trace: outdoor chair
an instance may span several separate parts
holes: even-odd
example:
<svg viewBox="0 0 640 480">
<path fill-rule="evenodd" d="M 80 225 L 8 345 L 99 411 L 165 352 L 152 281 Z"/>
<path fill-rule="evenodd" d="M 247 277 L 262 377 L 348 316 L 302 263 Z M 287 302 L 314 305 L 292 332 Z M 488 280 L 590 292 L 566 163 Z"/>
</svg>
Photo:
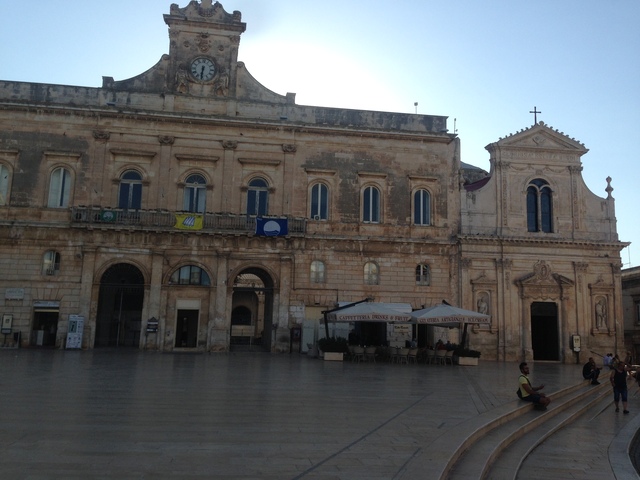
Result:
<svg viewBox="0 0 640 480">
<path fill-rule="evenodd" d="M 397 358 L 397 362 L 401 364 L 407 364 L 408 360 L 409 348 L 398 348 Z"/>
<path fill-rule="evenodd" d="M 389 363 L 392 363 L 396 361 L 397 360 L 398 352 L 398 348 L 394 347 L 388 347 L 388 359 Z"/>
<path fill-rule="evenodd" d="M 454 365 L 453 364 L 453 357 L 454 351 L 452 350 L 448 350 L 450 351 L 446 351 L 445 356 L 445 365 L 448 364 Z"/>
<path fill-rule="evenodd" d="M 358 346 L 354 346 L 353 349 L 352 362 L 354 362 L 358 363 L 365 360 L 364 349 L 363 347 Z"/>
<path fill-rule="evenodd" d="M 407 358 L 407 362 L 410 363 L 417 364 L 418 349 L 416 348 L 411 348 L 408 353 Z"/>
<path fill-rule="evenodd" d="M 446 363 L 445 357 L 447 352 L 446 350 L 436 350 L 435 361 L 437 364 L 441 365 L 445 365 Z"/>
<path fill-rule="evenodd" d="M 375 364 L 376 358 L 376 353 L 377 347 L 374 346 L 364 347 L 364 357 L 365 361 L 373 361 Z"/>
<path fill-rule="evenodd" d="M 430 363 L 435 363 L 436 359 L 436 351 L 433 349 L 426 349 L 424 357 L 425 363 L 432 364 Z"/>
</svg>

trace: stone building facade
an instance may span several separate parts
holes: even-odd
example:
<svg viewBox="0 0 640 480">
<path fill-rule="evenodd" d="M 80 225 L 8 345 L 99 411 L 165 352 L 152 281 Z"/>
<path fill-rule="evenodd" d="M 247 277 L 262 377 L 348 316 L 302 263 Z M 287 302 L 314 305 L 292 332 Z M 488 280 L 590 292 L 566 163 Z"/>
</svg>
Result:
<svg viewBox="0 0 640 480">
<path fill-rule="evenodd" d="M 227 13 L 219 3 L 203 0 L 183 7 L 173 4 L 164 19 L 169 28 L 170 50 L 150 70 L 122 82 L 104 76 L 102 88 L 1 81 L 0 92 L 0 302 L 10 343 L 65 348 L 82 325 L 79 343 L 83 348 L 115 346 L 164 351 L 226 351 L 246 342 L 275 353 L 303 349 L 317 338 L 322 312 L 339 304 L 373 297 L 378 302 L 405 303 L 417 308 L 445 301 L 469 309 L 485 311 L 492 316 L 491 326 L 470 329 L 468 344 L 492 360 L 536 359 L 575 362 L 571 335 L 580 335 L 583 348 L 615 350 L 623 342 L 617 320 L 621 315 L 620 250 L 626 245 L 618 240 L 610 184 L 605 199 L 592 194 L 582 181 L 580 157 L 587 151 L 582 144 L 541 123 L 489 145 L 492 169 L 484 179 L 461 163 L 459 138 L 447 130 L 447 117 L 354 110 L 296 105 L 295 94 L 278 95 L 259 84 L 237 58 L 241 35 L 246 27 L 239 12 Z M 379 343 L 387 341 L 391 326 L 357 325 L 362 334 Z M 430 333 L 413 327 L 407 335 L 428 342 Z"/>
<path fill-rule="evenodd" d="M 640 354 L 640 267 L 633 267 L 622 270 L 622 296 L 625 343 L 626 350 L 631 352 L 635 364 L 639 364 Z"/>
</svg>

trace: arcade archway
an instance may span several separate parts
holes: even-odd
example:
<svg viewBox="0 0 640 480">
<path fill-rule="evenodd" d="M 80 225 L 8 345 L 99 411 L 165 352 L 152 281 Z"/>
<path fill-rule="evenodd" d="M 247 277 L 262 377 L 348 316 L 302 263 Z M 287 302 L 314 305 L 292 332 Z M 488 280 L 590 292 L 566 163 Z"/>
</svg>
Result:
<svg viewBox="0 0 640 480">
<path fill-rule="evenodd" d="M 138 268 L 130 264 L 122 263 L 111 266 L 106 270 L 101 279 L 96 324 L 95 347 L 132 347 L 139 348 L 144 291 L 144 277 Z"/>
<path fill-rule="evenodd" d="M 230 349 L 235 351 L 250 348 L 259 348 L 266 351 L 271 351 L 273 326 L 273 280 L 267 272 L 259 268 L 249 268 L 241 271 L 234 279 L 233 286 Z"/>
</svg>

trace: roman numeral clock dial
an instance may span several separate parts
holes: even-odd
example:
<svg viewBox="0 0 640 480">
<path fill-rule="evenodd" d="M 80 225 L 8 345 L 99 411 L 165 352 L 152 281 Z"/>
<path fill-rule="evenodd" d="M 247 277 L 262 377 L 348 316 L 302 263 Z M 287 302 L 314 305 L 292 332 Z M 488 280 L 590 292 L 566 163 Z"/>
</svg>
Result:
<svg viewBox="0 0 640 480">
<path fill-rule="evenodd" d="M 214 78 L 215 72 L 215 65 L 211 59 L 203 57 L 195 58 L 191 63 L 190 70 L 192 76 L 198 81 L 203 82 L 209 81 Z"/>
</svg>

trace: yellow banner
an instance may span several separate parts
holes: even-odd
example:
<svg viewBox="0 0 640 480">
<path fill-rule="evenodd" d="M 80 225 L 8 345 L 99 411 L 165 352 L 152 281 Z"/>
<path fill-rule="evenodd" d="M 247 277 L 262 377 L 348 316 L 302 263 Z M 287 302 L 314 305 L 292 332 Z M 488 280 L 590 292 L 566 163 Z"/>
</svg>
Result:
<svg viewBox="0 0 640 480">
<path fill-rule="evenodd" d="M 203 227 L 203 216 L 198 214 L 175 214 L 176 220 L 174 228 L 185 230 L 201 230 Z"/>
</svg>

